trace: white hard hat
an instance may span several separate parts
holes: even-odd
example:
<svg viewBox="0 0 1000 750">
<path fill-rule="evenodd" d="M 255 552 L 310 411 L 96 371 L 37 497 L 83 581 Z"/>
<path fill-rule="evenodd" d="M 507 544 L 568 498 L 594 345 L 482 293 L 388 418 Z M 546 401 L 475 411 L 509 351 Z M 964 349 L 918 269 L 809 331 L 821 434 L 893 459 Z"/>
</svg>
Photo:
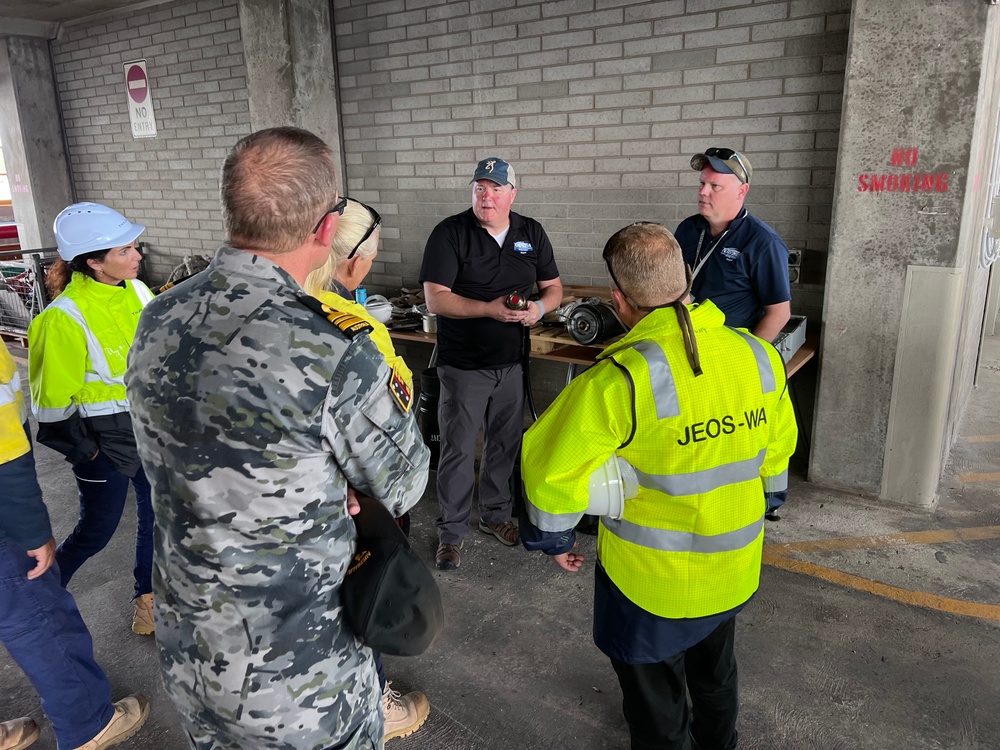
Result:
<svg viewBox="0 0 1000 750">
<path fill-rule="evenodd" d="M 606 516 L 613 519 L 621 519 L 624 513 L 625 502 L 636 497 L 639 489 L 639 482 L 634 468 L 626 461 L 613 453 L 607 461 L 593 472 L 589 481 L 589 501 L 587 515 Z"/>
<path fill-rule="evenodd" d="M 60 257 L 67 261 L 88 253 L 127 245 L 137 238 L 146 228 L 142 225 L 130 223 L 124 216 L 113 209 L 98 203 L 82 202 L 68 206 L 59 213 L 54 222 L 54 231 Z"/>
</svg>

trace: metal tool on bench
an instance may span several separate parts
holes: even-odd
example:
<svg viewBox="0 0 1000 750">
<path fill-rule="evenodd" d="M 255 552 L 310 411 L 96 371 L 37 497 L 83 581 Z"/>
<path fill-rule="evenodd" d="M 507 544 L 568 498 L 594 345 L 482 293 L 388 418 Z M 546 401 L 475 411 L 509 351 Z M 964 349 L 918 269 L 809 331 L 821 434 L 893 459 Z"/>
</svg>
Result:
<svg viewBox="0 0 1000 750">
<path fill-rule="evenodd" d="M 625 332 L 625 328 L 618 316 L 611 303 L 605 301 L 598 298 L 588 298 L 573 305 L 566 315 L 566 328 L 575 341 L 581 344 L 588 345 L 601 342 Z"/>
</svg>

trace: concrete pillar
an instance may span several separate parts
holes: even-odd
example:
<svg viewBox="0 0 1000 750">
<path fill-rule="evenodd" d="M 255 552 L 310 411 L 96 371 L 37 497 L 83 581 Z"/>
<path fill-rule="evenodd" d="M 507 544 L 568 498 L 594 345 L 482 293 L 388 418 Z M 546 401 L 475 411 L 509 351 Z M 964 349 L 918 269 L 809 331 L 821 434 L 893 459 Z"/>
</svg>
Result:
<svg viewBox="0 0 1000 750">
<path fill-rule="evenodd" d="M 48 45 L 45 39 L 14 36 L 0 36 L 0 136 L 12 192 L 12 204 L 15 220 L 19 225 L 20 245 L 26 249 L 55 246 L 52 222 L 58 212 L 73 201 L 69 167 L 63 139 Z"/>
<path fill-rule="evenodd" d="M 333 48 L 333 32 L 329 0 L 239 0 L 240 19 L 250 106 L 251 126 L 254 131 L 270 127 L 292 125 L 312 131 L 325 140 L 334 153 L 341 182 L 341 191 L 345 193 Z"/>
<path fill-rule="evenodd" d="M 820 381 L 809 470 L 812 481 L 864 491 L 895 502 L 932 507 L 947 447 L 947 425 L 963 323 L 962 303 L 975 255 L 966 252 L 961 238 L 971 183 L 969 179 L 974 132 L 980 112 L 977 101 L 983 76 L 989 15 L 999 11 L 982 2 L 855 0 L 852 14 L 825 300 Z"/>
</svg>

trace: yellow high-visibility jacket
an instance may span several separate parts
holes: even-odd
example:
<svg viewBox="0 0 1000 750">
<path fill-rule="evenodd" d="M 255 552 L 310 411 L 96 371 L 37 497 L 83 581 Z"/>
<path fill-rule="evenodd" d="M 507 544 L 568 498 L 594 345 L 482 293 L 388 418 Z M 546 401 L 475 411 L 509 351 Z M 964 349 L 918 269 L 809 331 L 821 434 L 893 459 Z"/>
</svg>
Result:
<svg viewBox="0 0 1000 750">
<path fill-rule="evenodd" d="M 4 342 L 0 341 L 0 464 L 6 463 L 27 453 L 31 448 L 23 425 L 27 420 L 27 412 L 23 397 L 18 369 Z"/>
<path fill-rule="evenodd" d="M 386 326 L 371 315 L 364 306 L 352 300 L 347 299 L 333 291 L 322 291 L 316 297 L 330 309 L 355 315 L 363 319 L 371 325 L 373 329 L 369 337 L 383 355 L 388 365 L 405 383 L 408 389 L 412 392 L 412 372 L 408 367 L 402 357 L 395 352 L 390 335 Z"/>
<path fill-rule="evenodd" d="M 113 455 L 116 448 L 131 439 L 124 462 L 132 466 L 131 454 L 135 453 L 124 382 L 128 353 L 134 339 L 140 313 L 153 295 L 143 282 L 129 279 L 121 285 L 104 284 L 75 271 L 65 290 L 33 320 L 28 329 L 29 357 L 29 381 L 33 412 L 39 423 L 38 440 L 64 454 L 73 463 L 89 460 L 100 447 Z M 103 430 L 115 444 L 106 445 L 99 438 Z M 136 455 L 132 472 L 139 465 Z"/>
<path fill-rule="evenodd" d="M 621 340 L 606 347 L 595 365 L 573 380 L 525 435 L 522 451 L 522 469 L 529 520 L 544 533 L 571 530 L 587 508 L 589 476 L 613 454 L 634 467 L 640 483 L 638 496 L 626 502 L 622 520 L 602 518 L 598 538 L 598 557 L 611 580 L 634 604 L 665 618 L 696 618 L 727 611 L 747 601 L 758 588 L 764 530 L 765 492 L 787 491 L 787 463 L 796 446 L 797 431 L 781 357 L 774 347 L 745 331 L 724 327 L 724 314 L 711 301 L 689 307 L 704 373 L 695 378 L 687 359 L 675 310 L 668 308 L 650 312 Z"/>
</svg>

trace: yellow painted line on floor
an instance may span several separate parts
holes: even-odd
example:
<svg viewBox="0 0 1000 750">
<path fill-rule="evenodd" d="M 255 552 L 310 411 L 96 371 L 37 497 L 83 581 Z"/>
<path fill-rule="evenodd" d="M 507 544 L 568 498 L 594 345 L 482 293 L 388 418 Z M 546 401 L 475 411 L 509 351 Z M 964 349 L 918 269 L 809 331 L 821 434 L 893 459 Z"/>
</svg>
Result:
<svg viewBox="0 0 1000 750">
<path fill-rule="evenodd" d="M 961 615 L 996 621 L 1000 621 L 1000 606 L 963 601 L 921 592 L 916 592 L 880 583 L 813 563 L 789 558 L 765 551 L 763 559 L 764 564 L 793 572 L 812 576 L 841 586 L 858 590 L 910 605 Z"/>
<path fill-rule="evenodd" d="M 993 482 L 1000 481 L 1000 473 L 965 473 L 957 475 L 959 480 L 964 483 Z"/>
<path fill-rule="evenodd" d="M 765 545 L 762 562 L 770 566 L 814 577 L 845 587 L 854 589 L 906 604 L 960 615 L 1000 621 L 1000 606 L 966 601 L 895 587 L 814 563 L 796 559 L 790 556 L 796 554 L 905 546 L 1000 539 L 1000 526 L 937 530 L 859 537 L 840 538 L 792 543 Z"/>
<path fill-rule="evenodd" d="M 983 443 L 1000 442 L 1000 435 L 978 435 L 976 436 L 967 436 L 964 441 L 971 443 Z"/>
</svg>

